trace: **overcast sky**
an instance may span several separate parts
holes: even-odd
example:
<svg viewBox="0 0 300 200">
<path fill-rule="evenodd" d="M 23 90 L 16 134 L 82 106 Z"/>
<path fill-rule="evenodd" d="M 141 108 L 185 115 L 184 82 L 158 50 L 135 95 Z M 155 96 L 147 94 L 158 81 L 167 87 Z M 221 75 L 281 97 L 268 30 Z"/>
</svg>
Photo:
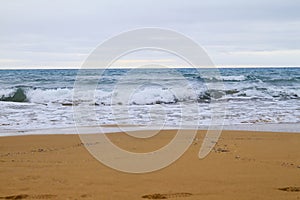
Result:
<svg viewBox="0 0 300 200">
<path fill-rule="evenodd" d="M 296 0 L 253 0 L 249 1 L 237 0 L 206 0 L 183 1 L 167 0 L 163 1 L 129 0 L 90 1 L 62 0 L 9 0 L 0 2 L 0 68 L 27 68 L 31 67 L 58 68 L 78 68 L 93 49 L 103 41 L 121 32 L 142 27 L 158 27 L 171 29 L 179 32 L 193 39 L 205 49 L 212 60 L 216 65 L 255 66 L 300 66 L 300 1 Z"/>
</svg>

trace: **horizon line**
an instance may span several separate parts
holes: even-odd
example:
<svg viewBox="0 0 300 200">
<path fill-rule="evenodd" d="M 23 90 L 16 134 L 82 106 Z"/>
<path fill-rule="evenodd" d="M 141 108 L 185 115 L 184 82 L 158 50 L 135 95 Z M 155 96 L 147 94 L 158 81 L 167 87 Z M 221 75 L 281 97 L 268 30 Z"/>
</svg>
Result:
<svg viewBox="0 0 300 200">
<path fill-rule="evenodd" d="M 213 68 L 220 68 L 218 69 L 226 68 L 230 69 L 239 68 L 299 68 L 300 66 L 300 65 L 295 65 L 293 66 L 289 65 L 285 66 L 281 65 L 280 66 L 264 65 L 218 65 L 214 66 L 203 66 L 199 67 L 183 66 L 173 67 L 175 66 L 169 67 L 158 67 L 148 68 L 151 69 L 178 69 L 197 68 L 202 68 L 206 69 Z M 33 66 L 24 66 L 20 67 L 0 67 L 0 70 L 44 70 L 51 69 L 56 70 L 60 70 L 58 69 L 65 70 L 69 69 L 72 70 L 76 70 L 83 69 L 80 67 L 69 67 L 49 66 L 45 67 L 39 66 L 41 67 Z M 148 69 L 144 67 L 133 67 L 135 66 L 129 67 L 125 66 L 123 67 L 119 66 L 121 67 L 109 67 L 89 68 L 85 68 L 88 69 Z"/>
</svg>

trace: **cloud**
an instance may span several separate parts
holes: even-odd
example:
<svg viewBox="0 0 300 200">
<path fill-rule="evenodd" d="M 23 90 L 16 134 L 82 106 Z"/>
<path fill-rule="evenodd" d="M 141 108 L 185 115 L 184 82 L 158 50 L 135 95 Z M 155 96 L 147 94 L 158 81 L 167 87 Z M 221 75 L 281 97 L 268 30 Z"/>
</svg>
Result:
<svg viewBox="0 0 300 200">
<path fill-rule="evenodd" d="M 205 1 L 188 1 L 184 3 L 178 0 L 155 1 L 122 0 L 110 1 L 106 0 L 100 1 L 90 0 L 86 1 L 72 0 L 53 1 L 43 0 L 34 0 L 22 1 L 13 0 L 0 2 L 0 68 L 9 64 L 1 60 L 16 60 L 16 62 L 10 62 L 11 66 L 43 65 L 47 67 L 53 65 L 63 66 L 67 63 L 75 63 L 76 66 L 80 65 L 87 55 L 101 42 L 121 32 L 140 27 L 159 27 L 172 29 L 188 36 L 204 47 L 216 63 L 223 65 L 236 64 L 251 65 L 255 64 L 268 65 L 288 64 L 299 65 L 300 60 L 295 58 L 294 51 L 299 49 L 300 37 L 300 2 L 291 0 L 282 1 L 276 0 L 255 0 L 251 1 L 231 0 L 221 1 L 217 0 Z M 251 59 L 245 59 L 245 55 L 241 53 L 228 55 L 233 52 L 248 52 L 274 51 L 287 53 L 279 54 L 275 60 L 271 55 L 251 54 Z"/>
</svg>

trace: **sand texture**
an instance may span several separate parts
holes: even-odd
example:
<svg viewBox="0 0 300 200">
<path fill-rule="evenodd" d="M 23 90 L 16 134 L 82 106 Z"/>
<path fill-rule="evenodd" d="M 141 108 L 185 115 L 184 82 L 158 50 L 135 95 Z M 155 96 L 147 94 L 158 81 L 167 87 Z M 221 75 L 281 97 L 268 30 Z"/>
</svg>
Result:
<svg viewBox="0 0 300 200">
<path fill-rule="evenodd" d="M 87 152 L 78 135 L 45 135 L 0 137 L 0 199 L 95 199 L 106 200 L 165 199 L 200 200 L 205 199 L 232 200 L 236 199 L 293 200 L 300 199 L 300 134 L 235 131 L 224 131 L 219 141 L 213 150 L 205 159 L 199 160 L 198 154 L 205 132 L 199 131 L 193 143 L 183 156 L 169 167 L 155 172 L 143 174 L 130 174 L 117 171 L 103 165 Z M 134 152 L 148 152 L 162 147 L 172 139 L 176 131 L 162 131 L 151 139 L 139 139 L 130 137 L 122 133 L 110 134 L 109 137 L 112 142 L 125 149 Z"/>
</svg>

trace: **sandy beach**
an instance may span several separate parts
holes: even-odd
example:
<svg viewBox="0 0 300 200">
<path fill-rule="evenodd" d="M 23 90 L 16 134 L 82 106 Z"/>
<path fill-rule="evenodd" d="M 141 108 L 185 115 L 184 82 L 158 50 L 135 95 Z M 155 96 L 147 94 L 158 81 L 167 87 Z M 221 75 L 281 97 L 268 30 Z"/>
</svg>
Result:
<svg viewBox="0 0 300 200">
<path fill-rule="evenodd" d="M 300 200 L 300 0 L 274 1 L 269 0 L 239 1 L 235 0 L 219 1 L 106 1 L 36 0 L 18 1 L 0 1 L 0 199 L 13 200 L 153 200 Z"/>
<path fill-rule="evenodd" d="M 117 171 L 105 166 L 91 156 L 82 143 L 78 135 L 45 135 L 0 137 L 0 199 L 123 199 L 127 200 L 140 199 L 253 199 L 300 199 L 300 134 L 267 132 L 227 131 L 223 131 L 220 139 L 214 149 L 205 159 L 199 160 L 198 154 L 205 132 L 199 131 L 196 139 L 184 155 L 174 163 L 168 167 L 155 172 L 143 174 L 130 174 Z M 170 141 L 176 132 L 177 131 L 162 131 L 157 135 L 148 139 L 139 139 L 130 137 L 122 133 L 113 133 L 108 135 L 112 142 L 125 149 L 134 152 L 147 152 L 160 148 Z"/>
</svg>

